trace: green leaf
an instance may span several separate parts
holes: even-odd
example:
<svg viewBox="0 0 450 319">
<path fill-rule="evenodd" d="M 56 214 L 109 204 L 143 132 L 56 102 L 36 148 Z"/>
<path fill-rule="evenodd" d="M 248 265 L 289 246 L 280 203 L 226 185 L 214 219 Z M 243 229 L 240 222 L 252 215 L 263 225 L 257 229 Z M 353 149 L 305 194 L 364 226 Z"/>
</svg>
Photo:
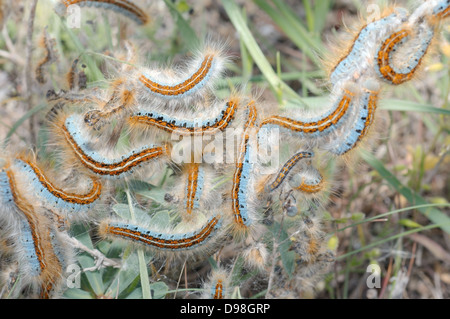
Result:
<svg viewBox="0 0 450 319">
<path fill-rule="evenodd" d="M 138 267 L 139 262 L 138 258 L 137 253 L 133 253 L 122 259 L 122 268 L 118 272 L 114 279 L 112 281 L 110 286 L 109 286 L 105 295 L 110 296 L 114 298 L 117 296 L 121 296 L 128 287 L 134 283 L 139 276 L 139 265 Z"/>
<path fill-rule="evenodd" d="M 165 211 L 161 211 L 157 213 L 152 217 L 150 222 L 152 226 L 156 226 L 156 228 L 164 229 L 170 226 L 170 216 L 168 211 L 166 209 Z"/>
<path fill-rule="evenodd" d="M 408 228 L 418 228 L 423 227 L 423 226 L 414 221 L 410 219 L 400 219 L 399 222 L 399 224 Z"/>
<path fill-rule="evenodd" d="M 89 292 L 76 288 L 70 288 L 65 291 L 63 295 L 64 295 L 64 298 L 71 299 L 93 299 L 93 297 Z"/>
<path fill-rule="evenodd" d="M 150 284 L 150 289 L 152 293 L 153 299 L 162 299 L 165 297 L 169 290 L 169 288 L 164 282 L 160 281 L 158 282 L 157 282 Z"/>
<path fill-rule="evenodd" d="M 88 271 L 83 273 L 86 277 L 89 283 L 90 287 L 96 295 L 103 295 L 104 289 L 101 273 L 98 271 Z M 73 234 L 75 234 L 75 238 L 84 245 L 90 249 L 94 249 L 91 239 L 89 231 L 84 225 L 75 225 L 72 229 Z M 81 253 L 77 258 L 80 264 L 83 269 L 88 268 L 95 266 L 95 261 L 93 257 L 85 253 Z"/>
</svg>

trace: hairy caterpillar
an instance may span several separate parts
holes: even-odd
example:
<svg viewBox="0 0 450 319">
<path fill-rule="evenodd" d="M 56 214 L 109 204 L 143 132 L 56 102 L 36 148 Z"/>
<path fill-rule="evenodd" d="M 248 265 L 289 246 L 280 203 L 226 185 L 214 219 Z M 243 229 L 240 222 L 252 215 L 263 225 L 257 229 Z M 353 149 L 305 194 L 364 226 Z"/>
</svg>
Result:
<svg viewBox="0 0 450 319">
<path fill-rule="evenodd" d="M 408 45 L 408 41 L 406 41 L 411 35 L 411 31 L 407 29 L 403 29 L 390 35 L 382 44 L 376 57 L 377 69 L 376 67 L 377 72 L 382 79 L 391 84 L 398 85 L 410 80 L 411 80 L 419 67 L 430 46 L 432 40 L 435 34 L 434 29 L 425 22 L 420 25 L 420 26 L 414 37 L 420 39 L 420 43 L 415 48 L 414 53 L 407 61 L 402 64 L 406 65 L 401 69 L 397 68 L 393 65 L 393 53 L 399 49 L 403 44 Z"/>
<path fill-rule="evenodd" d="M 356 119 L 353 124 L 353 125 L 348 128 L 348 132 L 344 135 L 343 139 L 332 145 L 330 149 L 330 152 L 337 155 L 344 155 L 354 148 L 367 134 L 374 120 L 375 113 L 377 106 L 378 97 L 380 86 L 377 82 L 372 79 L 368 79 L 363 85 L 363 90 L 361 100 L 358 105 L 359 112 L 357 114 Z"/>
<path fill-rule="evenodd" d="M 118 238 L 137 243 L 146 247 L 160 251 L 186 251 L 193 250 L 207 246 L 209 241 L 214 241 L 213 238 L 220 229 L 223 223 L 223 219 L 219 214 L 210 218 L 201 228 L 185 233 L 161 232 L 155 231 L 145 227 L 122 221 L 102 221 L 99 227 L 99 233 L 105 237 Z"/>
<path fill-rule="evenodd" d="M 311 158 L 315 155 L 311 152 L 306 152 L 302 151 L 295 154 L 285 163 L 279 172 L 276 176 L 274 180 L 268 187 L 268 191 L 271 192 L 277 189 L 284 181 L 294 166 L 302 159 L 309 158 Z"/>
<path fill-rule="evenodd" d="M 155 111 L 137 111 L 130 117 L 130 121 L 148 126 L 154 126 L 154 127 L 171 133 L 175 132 L 182 135 L 186 134 L 189 135 L 198 133 L 207 134 L 213 134 L 225 130 L 234 118 L 240 101 L 231 99 L 233 100 L 228 101 L 222 109 L 219 114 L 212 118 L 202 118 L 194 120 L 187 120 L 185 119 L 172 117 L 166 114 L 159 113 Z"/>
<path fill-rule="evenodd" d="M 35 70 L 36 79 L 40 84 L 44 84 L 46 80 L 43 73 L 43 70 L 45 66 L 57 60 L 57 55 L 55 51 L 55 40 L 51 38 L 48 33 L 47 29 L 44 29 L 44 33 L 40 42 L 40 46 L 45 50 L 45 56 L 38 63 Z"/>
<path fill-rule="evenodd" d="M 48 204 L 63 211 L 74 212 L 86 211 L 91 208 L 100 197 L 102 190 L 102 185 L 99 180 L 91 178 L 91 187 L 87 193 L 80 193 L 80 194 L 68 192 L 60 188 L 56 187 L 52 181 L 50 181 L 44 172 L 37 164 L 26 158 L 18 158 L 14 160 L 14 165 L 18 171 L 25 175 L 27 179 L 30 183 L 33 189 L 35 194 L 39 194 L 38 196 Z"/>
<path fill-rule="evenodd" d="M 19 271 L 23 278 L 21 283 L 24 287 L 30 285 L 33 291 L 39 292 L 41 298 L 49 298 L 52 291 L 55 290 L 62 277 L 62 267 L 54 251 L 51 238 L 52 224 L 39 207 L 31 205 L 28 199 L 23 195 L 16 178 L 16 176 L 11 167 L 7 166 L 3 172 L 7 175 L 2 174 L 2 186 L 9 188 L 4 197 L 11 207 L 11 211 L 6 212 L 9 216 L 9 224 L 18 231 L 18 237 L 14 245 L 16 258 L 20 261 L 19 266 Z"/>
<path fill-rule="evenodd" d="M 355 92 L 354 88 L 350 84 L 343 91 L 343 93 L 338 96 L 332 108 L 322 115 L 303 120 L 295 120 L 287 117 L 277 116 L 277 115 L 266 118 L 261 122 L 260 127 L 266 126 L 273 127 L 280 127 L 298 134 L 302 137 L 323 137 L 337 129 L 348 116 L 352 108 L 353 108 Z"/>
<path fill-rule="evenodd" d="M 374 48 L 373 43 L 376 43 L 393 29 L 406 20 L 408 12 L 402 8 L 396 8 L 393 13 L 388 14 L 380 19 L 366 25 L 360 30 L 356 37 L 352 40 L 350 48 L 346 54 L 342 57 L 340 59 L 331 70 L 329 76 L 330 82 L 333 86 L 337 85 L 341 82 L 349 80 L 352 81 L 358 78 L 364 69 L 367 69 L 367 63 L 363 57 L 369 56 L 373 56 Z"/>
<path fill-rule="evenodd" d="M 132 77 L 136 83 L 136 88 L 143 88 L 147 94 L 140 96 L 138 102 L 142 106 L 151 104 L 152 109 L 162 104 L 169 108 L 190 107 L 199 107 L 199 104 L 194 102 L 207 98 L 211 93 L 217 79 L 221 77 L 228 62 L 228 59 L 221 45 L 210 44 L 206 44 L 192 58 L 186 61 L 186 65 L 183 71 L 181 67 L 170 70 L 158 68 L 143 68 L 135 73 Z M 140 111 L 149 111 L 145 106 Z"/>
<path fill-rule="evenodd" d="M 78 5 L 81 7 L 91 7 L 108 9 L 114 11 L 123 15 L 129 18 L 139 24 L 142 25 L 147 23 L 149 19 L 146 13 L 140 8 L 132 2 L 128 0 L 62 0 L 56 5 L 55 10 L 59 15 L 65 15 L 67 8 L 72 5 Z"/>
<path fill-rule="evenodd" d="M 252 168 L 252 164 L 250 159 L 250 155 L 252 151 L 252 146 L 250 142 L 250 131 L 256 125 L 257 113 L 255 102 L 251 101 L 248 105 L 248 110 L 249 112 L 247 120 L 245 124 L 242 139 L 239 148 L 238 158 L 236 164 L 236 168 L 233 177 L 233 183 L 231 196 L 232 202 L 232 208 L 234 217 L 234 221 L 238 229 L 247 230 L 252 225 L 253 221 L 251 216 L 250 201 L 250 194 L 249 190 L 252 185 L 250 182 Z"/>
<path fill-rule="evenodd" d="M 88 139 L 82 135 L 83 130 L 80 129 L 81 123 L 81 118 L 71 116 L 62 121 L 58 128 L 57 134 L 62 130 L 62 140 L 69 147 L 69 151 L 77 160 L 84 167 L 94 174 L 104 177 L 121 177 L 125 175 L 133 173 L 134 169 L 147 162 L 169 156 L 171 151 L 170 145 L 166 144 L 159 146 L 149 145 L 145 145 L 135 149 L 124 155 L 113 158 L 109 158 L 96 151 L 91 150 Z"/>
<path fill-rule="evenodd" d="M 314 167 L 311 166 L 306 169 L 300 172 L 293 176 L 289 182 L 289 185 L 295 190 L 308 194 L 315 194 L 323 190 L 324 186 L 324 179 L 321 173 Z"/>
</svg>

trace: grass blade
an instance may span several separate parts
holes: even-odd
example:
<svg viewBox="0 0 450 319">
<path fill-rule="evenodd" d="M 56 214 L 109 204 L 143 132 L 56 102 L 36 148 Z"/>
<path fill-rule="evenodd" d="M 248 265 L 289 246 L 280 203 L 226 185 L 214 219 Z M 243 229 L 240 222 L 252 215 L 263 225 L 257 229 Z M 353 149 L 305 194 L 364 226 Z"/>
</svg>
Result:
<svg viewBox="0 0 450 319">
<path fill-rule="evenodd" d="M 276 10 L 264 0 L 254 0 L 257 5 L 270 16 L 275 23 L 298 48 L 318 66 L 320 66 L 320 62 L 313 50 L 318 51 L 321 46 L 318 42 L 311 40 L 314 38 L 297 19 L 297 18 L 290 15 L 283 14 L 282 12 Z M 290 10 L 284 7 L 278 0 L 277 5 L 281 7 L 285 12 Z"/>
<path fill-rule="evenodd" d="M 366 223 L 386 217 L 399 213 L 409 211 L 411 210 L 422 209 L 433 207 L 450 207 L 450 204 L 427 204 L 425 205 L 420 205 L 412 206 L 396 210 L 391 211 L 386 213 L 377 215 L 363 220 L 359 221 L 347 226 L 340 228 L 336 230 L 337 232 L 341 232 L 349 228 L 350 228 Z"/>
<path fill-rule="evenodd" d="M 7 135 L 4 141 L 4 145 L 5 147 L 11 137 L 16 131 L 24 122 L 32 117 L 36 114 L 43 110 L 47 107 L 47 103 L 41 103 L 31 109 L 25 114 L 17 121 L 16 121 L 7 134 Z"/>
<path fill-rule="evenodd" d="M 377 159 L 369 152 L 365 151 L 361 151 L 360 154 L 362 158 L 380 174 L 383 179 L 384 179 L 408 200 L 411 204 L 416 205 L 426 205 L 428 204 L 426 200 L 409 188 L 403 185 L 390 171 L 386 169 L 382 162 Z M 443 230 L 449 234 L 450 234 L 450 218 L 439 210 L 433 207 L 423 207 L 417 209 L 431 221 L 437 225 Z"/>
<path fill-rule="evenodd" d="M 222 0 L 223 5 L 231 21 L 238 32 L 243 42 L 246 46 L 255 63 L 266 78 L 271 87 L 274 91 L 280 101 L 282 93 L 288 94 L 292 98 L 301 101 L 300 96 L 278 77 L 251 33 L 246 23 L 242 13 L 238 6 L 234 0 Z"/>
<path fill-rule="evenodd" d="M 164 1 L 168 8 L 177 26 L 181 38 L 184 39 L 185 43 L 195 48 L 200 42 L 195 31 L 191 27 L 189 24 L 180 13 L 177 9 L 173 2 L 169 0 L 164 0 Z"/>
<path fill-rule="evenodd" d="M 142 290 L 142 295 L 143 299 L 152 299 L 151 293 L 150 289 L 149 278 L 147 267 L 145 260 L 144 252 L 142 248 L 140 248 L 137 250 L 139 262 L 139 268 Z M 126 189 L 126 193 L 130 212 L 132 222 L 136 222 L 136 218 L 132 201 L 131 195 L 129 189 Z"/>
<path fill-rule="evenodd" d="M 450 116 L 450 109 L 439 108 L 434 106 L 430 105 L 423 104 L 410 101 L 400 100 L 396 100 L 390 99 L 392 100 L 385 100 L 380 102 L 380 108 L 385 110 L 394 111 L 417 112 L 435 114 Z"/>
<path fill-rule="evenodd" d="M 350 256 L 369 249 L 382 245 L 390 241 L 401 238 L 416 233 L 432 229 L 441 227 L 441 225 L 431 224 L 433 225 L 430 225 L 400 233 L 373 243 L 367 245 L 358 249 L 354 250 L 350 252 L 337 257 L 336 260 L 342 260 Z"/>
</svg>

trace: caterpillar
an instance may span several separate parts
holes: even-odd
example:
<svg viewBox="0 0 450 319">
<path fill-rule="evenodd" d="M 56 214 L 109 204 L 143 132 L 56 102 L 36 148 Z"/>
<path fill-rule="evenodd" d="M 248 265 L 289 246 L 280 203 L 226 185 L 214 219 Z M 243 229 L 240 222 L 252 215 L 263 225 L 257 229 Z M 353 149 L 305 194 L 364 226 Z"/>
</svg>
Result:
<svg viewBox="0 0 450 319">
<path fill-rule="evenodd" d="M 292 169 L 300 160 L 305 159 L 311 158 L 315 155 L 314 154 L 313 152 L 308 152 L 302 151 L 295 154 L 285 163 L 276 176 L 273 182 L 268 185 L 268 192 L 272 192 L 281 186 L 281 185 L 287 177 L 289 173 Z"/>
<path fill-rule="evenodd" d="M 142 25 L 146 24 L 149 20 L 148 15 L 140 8 L 132 2 L 128 0 L 61 0 L 55 7 L 55 11 L 60 15 L 65 15 L 67 8 L 73 5 L 78 5 L 81 7 L 87 7 L 102 8 L 114 11 L 127 17 L 136 22 L 137 24 Z"/>
<path fill-rule="evenodd" d="M 99 152 L 93 151 L 89 148 L 88 140 L 83 137 L 81 133 L 83 129 L 79 129 L 80 125 L 80 119 L 72 116 L 66 119 L 61 126 L 63 136 L 63 140 L 69 147 L 71 153 L 75 156 L 82 166 L 98 176 L 105 177 L 121 177 L 134 172 L 134 169 L 147 162 L 169 156 L 171 151 L 170 144 L 165 144 L 160 146 L 148 145 L 142 146 L 131 151 L 127 154 L 116 158 L 109 158 L 102 156 Z"/>
<path fill-rule="evenodd" d="M 40 42 L 40 46 L 45 50 L 45 56 L 37 64 L 35 71 L 35 78 L 38 83 L 43 84 L 46 82 L 43 72 L 44 67 L 49 64 L 57 60 L 57 55 L 55 51 L 55 47 L 56 43 L 55 39 L 51 38 L 46 28 L 44 30 L 42 38 Z"/>
<path fill-rule="evenodd" d="M 303 137 L 307 136 L 312 138 L 319 137 L 323 137 L 334 131 L 337 127 L 341 126 L 344 121 L 348 116 L 353 106 L 354 102 L 355 90 L 352 85 L 348 85 L 338 97 L 332 108 L 323 115 L 304 120 L 296 120 L 286 117 L 276 115 L 266 118 L 261 122 L 260 127 L 266 126 L 273 127 L 280 127 L 296 133 Z"/>
<path fill-rule="evenodd" d="M 39 208 L 32 205 L 22 193 L 16 180 L 16 176 L 11 167 L 7 167 L 4 171 L 7 177 L 10 199 L 14 207 L 13 211 L 8 214 L 12 215 L 10 221 L 18 231 L 18 240 L 15 240 L 15 253 L 19 261 L 19 270 L 23 277 L 23 286 L 30 285 L 33 290 L 39 291 L 41 298 L 48 298 L 62 277 L 62 269 L 51 244 L 50 232 L 51 228 L 51 223 L 44 214 L 40 213 Z"/>
<path fill-rule="evenodd" d="M 252 146 L 250 142 L 250 130 L 255 126 L 257 117 L 257 111 L 255 101 L 251 101 L 248 105 L 248 117 L 244 127 L 244 130 L 238 152 L 238 157 L 235 170 L 233 177 L 232 193 L 231 194 L 233 215 L 234 217 L 234 222 L 239 229 L 248 229 L 253 223 L 249 206 L 249 198 L 250 194 L 249 190 L 251 185 L 250 180 L 250 176 L 252 169 L 252 164 L 250 159 L 250 155 L 252 151 Z"/>
<path fill-rule="evenodd" d="M 403 29 L 390 35 L 387 39 L 385 39 L 376 56 L 376 70 L 379 76 L 385 81 L 394 85 L 404 84 L 403 83 L 412 79 L 420 65 L 430 46 L 435 34 L 434 29 L 425 22 L 420 25 L 413 38 L 420 40 L 419 44 L 415 46 L 412 56 L 407 61 L 402 63 L 406 66 L 400 69 L 396 67 L 393 62 L 394 58 L 393 53 L 399 50 L 402 45 L 408 45 L 408 41 L 405 41 L 412 36 L 412 31 L 408 29 Z"/>
<path fill-rule="evenodd" d="M 182 135 L 201 134 L 213 134 L 226 129 L 234 118 L 240 102 L 236 99 L 232 99 L 227 102 L 218 115 L 212 118 L 208 118 L 196 120 L 184 120 L 186 119 L 172 117 L 166 114 L 159 113 L 155 111 L 136 111 L 130 118 L 131 122 L 148 126 L 152 126 L 161 130 L 171 133 L 175 132 Z"/>
<path fill-rule="evenodd" d="M 350 48 L 346 54 L 342 57 L 340 59 L 330 71 L 329 78 L 331 85 L 335 86 L 344 81 L 357 79 L 363 71 L 363 70 L 368 68 L 368 64 L 363 57 L 368 56 L 373 56 L 372 52 L 374 49 L 372 43 L 376 43 L 393 29 L 402 23 L 407 19 L 408 11 L 402 8 L 395 8 L 395 11 L 382 18 L 364 26 L 353 40 Z"/>
<path fill-rule="evenodd" d="M 194 210 L 199 208 L 199 201 L 202 195 L 205 179 L 203 166 L 202 168 L 199 164 L 193 164 L 189 165 L 188 172 L 188 178 L 186 188 L 186 198 L 185 202 L 186 212 L 188 215 L 192 214 Z"/>
<path fill-rule="evenodd" d="M 48 204 L 63 211 L 76 212 L 87 211 L 97 202 L 101 195 L 102 191 L 102 183 L 98 180 L 91 177 L 91 189 L 86 193 L 80 193 L 80 194 L 68 192 L 55 186 L 49 179 L 41 168 L 34 162 L 25 158 L 18 158 L 14 160 L 14 165 L 17 169 L 17 171 L 25 175 L 33 189 L 33 192 Z"/>
<path fill-rule="evenodd" d="M 433 11 L 433 14 L 440 19 L 444 19 L 450 16 L 450 1 L 448 0 L 440 0 L 440 2 L 436 6 Z"/>
<path fill-rule="evenodd" d="M 138 103 L 145 111 L 145 105 L 148 105 L 150 100 L 153 108 L 162 105 L 169 108 L 190 107 L 194 106 L 199 108 L 199 103 L 193 103 L 197 101 L 207 99 L 214 87 L 216 80 L 222 75 L 229 59 L 225 53 L 224 48 L 217 44 L 205 44 L 203 49 L 196 53 L 194 53 L 194 57 L 186 61 L 185 72 L 180 68 L 173 70 L 166 70 L 158 68 L 148 68 L 137 71 L 132 77 L 136 82 L 136 88 L 141 89 L 148 94 L 141 95 Z"/>
<path fill-rule="evenodd" d="M 360 104 L 358 108 L 359 112 L 353 125 L 348 128 L 348 132 L 344 134 L 343 138 L 333 144 L 330 149 L 330 152 L 340 156 L 345 154 L 356 147 L 356 146 L 367 134 L 374 120 L 375 112 L 377 108 L 377 103 L 380 86 L 374 79 L 367 79 L 363 85 L 363 92 Z"/>
<path fill-rule="evenodd" d="M 216 234 L 222 226 L 223 220 L 220 215 L 215 215 L 208 220 L 202 227 L 194 231 L 184 233 L 158 232 L 139 225 L 121 221 L 102 221 L 99 227 L 99 232 L 103 237 L 119 238 L 136 243 L 145 247 L 162 251 L 186 251 L 198 248 L 208 244 Z"/>
</svg>

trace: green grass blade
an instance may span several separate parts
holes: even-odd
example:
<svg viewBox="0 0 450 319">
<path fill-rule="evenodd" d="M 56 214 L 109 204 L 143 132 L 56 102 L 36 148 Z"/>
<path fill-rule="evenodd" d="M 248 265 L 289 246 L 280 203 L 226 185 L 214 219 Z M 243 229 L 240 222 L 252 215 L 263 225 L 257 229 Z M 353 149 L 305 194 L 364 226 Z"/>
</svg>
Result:
<svg viewBox="0 0 450 319">
<path fill-rule="evenodd" d="M 193 47 L 189 49 L 195 48 L 200 42 L 198 38 L 196 33 L 189 24 L 180 13 L 177 9 L 173 2 L 169 0 L 164 0 L 164 1 L 168 8 L 177 26 L 177 28 L 180 33 L 180 37 L 184 40 L 187 45 L 191 46 Z"/>
<path fill-rule="evenodd" d="M 360 152 L 362 158 L 380 174 L 382 178 L 388 182 L 392 186 L 401 194 L 413 205 L 426 205 L 428 204 L 426 200 L 409 188 L 403 185 L 390 171 L 386 169 L 382 162 L 377 159 L 369 152 L 365 151 Z M 450 234 L 450 217 L 449 217 L 439 210 L 433 207 L 425 207 L 417 209 L 431 221 L 437 225 L 441 227 L 441 229 Z"/>
<path fill-rule="evenodd" d="M 141 248 L 137 250 L 139 262 L 139 268 L 142 290 L 142 295 L 143 299 L 152 299 L 151 293 L 150 289 L 149 278 L 147 267 L 145 260 L 144 252 L 142 248 Z M 132 201 L 131 195 L 129 189 L 126 189 L 126 193 L 130 212 L 132 222 L 136 222 L 136 217 L 134 211 L 134 207 Z"/>
<path fill-rule="evenodd" d="M 350 256 L 366 250 L 368 250 L 375 247 L 378 247 L 390 241 L 397 239 L 416 233 L 424 231 L 441 227 L 441 225 L 432 224 L 432 225 L 425 226 L 420 228 L 413 229 L 405 232 L 400 233 L 390 237 L 372 243 L 360 248 L 339 256 L 335 259 L 339 261 L 344 259 Z"/>
<path fill-rule="evenodd" d="M 257 5 L 264 11 L 268 14 L 275 23 L 297 47 L 317 65 L 320 65 L 320 62 L 314 52 L 314 50 L 318 51 L 320 46 L 317 41 L 312 40 L 313 36 L 310 34 L 308 32 L 303 25 L 302 25 L 291 16 L 287 16 L 279 11 L 275 9 L 264 0 L 254 0 Z"/>
<path fill-rule="evenodd" d="M 5 147 L 11 137 L 22 124 L 27 120 L 31 118 L 36 114 L 43 110 L 47 107 L 47 103 L 42 103 L 37 105 L 30 110 L 25 114 L 17 121 L 14 124 L 8 132 L 6 137 L 4 141 L 4 145 Z"/>
<path fill-rule="evenodd" d="M 313 33 L 308 31 L 307 29 L 297 15 L 295 15 L 294 10 L 287 5 L 283 0 L 272 0 L 272 1 L 283 16 L 289 23 L 292 28 L 296 31 L 299 36 L 309 47 L 309 51 L 315 50 L 316 51 L 322 52 L 324 48 L 321 39 Z M 307 18 L 312 13 L 306 11 Z M 313 59 L 316 60 L 316 58 Z"/>
<path fill-rule="evenodd" d="M 386 110 L 394 111 L 417 112 L 443 115 L 450 116 L 450 109 L 446 109 L 435 107 L 434 106 L 410 101 L 399 100 L 387 99 L 389 100 L 384 100 L 380 102 L 380 108 Z"/>
<path fill-rule="evenodd" d="M 392 215 L 412 210 L 429 208 L 434 207 L 450 207 L 450 204 L 428 204 L 424 205 L 420 205 L 412 206 L 396 210 L 391 211 L 386 213 L 377 215 L 357 222 L 353 223 L 350 225 L 340 228 L 335 231 L 340 232 L 341 232 L 347 229 L 376 220 L 386 217 L 392 216 Z"/>
<path fill-rule="evenodd" d="M 278 98 L 280 98 L 283 92 L 287 94 L 292 98 L 301 101 L 301 97 L 279 78 L 254 38 L 247 25 L 240 9 L 234 0 L 222 0 L 223 5 L 231 21 L 241 37 L 254 61 L 266 78 Z"/>
</svg>

